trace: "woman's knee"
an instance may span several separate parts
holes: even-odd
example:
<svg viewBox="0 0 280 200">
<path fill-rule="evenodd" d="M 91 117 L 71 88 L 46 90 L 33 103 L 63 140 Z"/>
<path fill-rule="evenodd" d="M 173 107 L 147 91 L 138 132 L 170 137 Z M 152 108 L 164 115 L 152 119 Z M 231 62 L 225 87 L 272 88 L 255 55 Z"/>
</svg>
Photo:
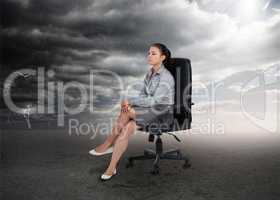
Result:
<svg viewBox="0 0 280 200">
<path fill-rule="evenodd" d="M 129 111 L 124 113 L 125 112 L 121 112 L 118 117 L 117 119 L 117 123 L 123 125 L 123 126 L 127 124 L 125 123 L 128 123 L 131 119 L 135 119 L 135 111 L 132 107 Z"/>
<path fill-rule="evenodd" d="M 135 110 L 131 107 L 128 113 L 129 118 L 131 119 L 135 119 L 136 118 L 136 114 Z"/>
</svg>

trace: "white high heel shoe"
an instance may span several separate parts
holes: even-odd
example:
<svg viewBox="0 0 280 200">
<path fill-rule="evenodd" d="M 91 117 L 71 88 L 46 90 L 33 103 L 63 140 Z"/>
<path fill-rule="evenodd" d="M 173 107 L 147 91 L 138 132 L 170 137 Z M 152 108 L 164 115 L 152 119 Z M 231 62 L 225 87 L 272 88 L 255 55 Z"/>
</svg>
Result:
<svg viewBox="0 0 280 200">
<path fill-rule="evenodd" d="M 106 151 L 102 152 L 96 152 L 95 149 L 90 150 L 89 153 L 90 154 L 95 156 L 99 156 L 111 153 L 113 152 L 113 147 L 109 147 Z"/>
<path fill-rule="evenodd" d="M 113 175 L 110 175 L 102 174 L 100 178 L 101 178 L 102 181 L 106 181 L 110 179 L 115 175 L 116 175 L 116 170 L 115 168 Z"/>
</svg>

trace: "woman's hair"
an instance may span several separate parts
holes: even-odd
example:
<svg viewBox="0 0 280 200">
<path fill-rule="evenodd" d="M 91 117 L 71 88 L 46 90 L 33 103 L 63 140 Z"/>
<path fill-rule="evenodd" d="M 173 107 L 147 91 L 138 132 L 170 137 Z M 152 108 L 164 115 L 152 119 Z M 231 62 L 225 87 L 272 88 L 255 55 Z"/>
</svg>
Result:
<svg viewBox="0 0 280 200">
<path fill-rule="evenodd" d="M 164 67 L 165 65 L 166 67 L 169 62 L 171 57 L 171 53 L 170 51 L 164 44 L 160 43 L 154 43 L 150 46 L 157 47 L 159 49 L 162 55 L 165 55 L 166 58 L 163 60 Z"/>
</svg>

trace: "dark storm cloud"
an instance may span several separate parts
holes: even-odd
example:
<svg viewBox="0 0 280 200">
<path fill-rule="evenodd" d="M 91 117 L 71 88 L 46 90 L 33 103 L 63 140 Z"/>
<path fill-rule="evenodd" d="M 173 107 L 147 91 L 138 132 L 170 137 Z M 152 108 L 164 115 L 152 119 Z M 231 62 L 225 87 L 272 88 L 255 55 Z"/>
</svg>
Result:
<svg viewBox="0 0 280 200">
<path fill-rule="evenodd" d="M 92 1 L 88 0 L 80 1 L 56 1 L 30 0 L 23 4 L 19 1 L 13 0 L 10 1 L 4 0 L 1 4 L 3 10 L 2 15 L 3 18 L 1 36 L 3 43 L 1 47 L 3 54 L 2 64 L 11 68 L 19 68 L 23 66 L 46 66 L 75 63 L 88 65 L 96 63 L 107 56 L 117 51 L 132 56 L 137 53 L 144 55 L 150 43 L 160 41 L 167 41 L 171 48 L 181 43 L 180 36 L 175 34 L 176 26 L 173 21 L 163 17 L 166 14 L 160 12 L 157 14 L 150 12 L 151 6 L 160 6 L 160 3 L 149 4 L 141 1 L 133 2 L 125 0 L 119 1 Z M 103 51 L 103 53 L 82 54 L 84 52 L 89 51 L 94 49 Z M 128 66 L 124 66 L 119 72 L 124 73 Z M 168 39 L 170 34 L 172 39 L 176 35 L 176 40 L 172 40 Z M 113 68 L 118 71 L 118 64 Z M 73 53 L 76 50 L 82 53 Z"/>
<path fill-rule="evenodd" d="M 23 4 L 21 0 L 3 0 L 1 3 L 2 11 L 1 15 L 3 16 L 2 23 L 3 27 L 26 26 L 42 25 L 42 26 L 46 25 L 50 23 L 57 23 L 57 17 L 62 16 L 68 13 L 73 10 L 80 10 L 84 9 L 90 5 L 95 1 L 91 0 L 78 0 L 80 1 L 72 0 L 62 0 L 58 1 L 54 0 L 46 0 L 48 1 L 40 0 L 32 0 L 26 1 L 26 5 Z"/>
<path fill-rule="evenodd" d="M 2 11 L 1 36 L 2 43 L 1 47 L 2 55 L 2 59 L 1 64 L 5 66 L 5 70 L 9 71 L 13 69 L 34 66 L 42 66 L 61 65 L 66 63 L 92 65 L 102 58 L 106 58 L 109 52 L 101 51 L 93 52 L 90 54 L 82 52 L 97 49 L 112 49 L 113 46 L 124 45 L 122 42 L 113 42 L 113 34 L 122 35 L 132 33 L 127 30 L 123 30 L 117 26 L 117 22 L 107 22 L 90 19 L 76 19 L 67 21 L 62 17 L 71 12 L 83 13 L 83 10 L 92 5 L 95 1 L 42 1 L 27 1 L 25 5 L 18 1 L 7 1 L 5 0 L 1 2 Z M 103 8 L 104 12 L 110 8 Z M 106 36 L 111 37 L 111 40 L 104 37 Z M 101 7 L 97 5 L 97 10 Z"/>
<path fill-rule="evenodd" d="M 214 76 L 220 68 L 230 67 L 237 71 L 245 65 L 255 67 L 256 64 L 264 64 L 277 61 L 279 46 L 277 38 L 279 34 L 279 21 L 277 17 L 239 27 L 232 15 L 232 1 L 237 8 L 239 3 L 232 0 L 225 2 L 217 0 L 186 1 L 182 0 L 166 1 L 168 0 L 151 2 L 146 0 L 138 1 L 121 0 L 115 1 L 110 0 L 98 1 L 89 0 L 75 1 L 65 0 L 61 1 L 27 0 L 5 0 L 1 2 L 2 11 L 1 38 L 2 64 L 8 69 L 36 66 L 58 66 L 67 65 L 70 69 L 82 65 L 86 67 L 109 69 L 121 75 L 139 77 L 146 71 L 145 54 L 151 42 L 164 42 L 171 50 L 174 56 L 189 57 L 195 67 L 193 72 L 198 74 L 209 71 L 200 77 L 207 79 Z M 277 2 L 272 0 L 269 6 L 275 8 Z M 251 50 L 244 45 L 251 44 Z"/>
</svg>

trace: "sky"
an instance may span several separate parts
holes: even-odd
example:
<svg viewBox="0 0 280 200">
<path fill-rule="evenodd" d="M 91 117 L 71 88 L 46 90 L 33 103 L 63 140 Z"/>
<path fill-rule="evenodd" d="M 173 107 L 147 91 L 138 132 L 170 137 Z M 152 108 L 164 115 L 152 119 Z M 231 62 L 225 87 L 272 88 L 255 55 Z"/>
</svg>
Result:
<svg viewBox="0 0 280 200">
<path fill-rule="evenodd" d="M 279 58 L 280 42 L 279 38 L 280 32 L 280 2 L 275 0 L 256 0 L 238 1 L 230 0 L 225 1 L 217 0 L 201 0 L 193 1 L 179 0 L 169 1 L 165 0 L 159 1 L 134 1 L 122 0 L 114 1 L 106 0 L 102 1 L 84 0 L 79 1 L 67 0 L 56 1 L 52 0 L 3 0 L 2 5 L 2 25 L 1 29 L 2 47 L 2 65 L 6 68 L 19 68 L 31 66 L 43 66 L 52 67 L 69 66 L 69 68 L 82 67 L 100 68 L 112 70 L 122 76 L 141 76 L 148 69 L 145 57 L 150 43 L 161 42 L 168 46 L 175 57 L 186 57 L 192 60 L 195 80 L 209 81 L 222 78 L 233 73 L 247 69 L 254 69 L 278 62 Z"/>
<path fill-rule="evenodd" d="M 146 55 L 150 44 L 156 42 L 164 43 L 171 51 L 173 57 L 189 58 L 192 62 L 193 74 L 193 81 L 206 84 L 208 88 L 211 82 L 226 82 L 229 87 L 220 89 L 225 103 L 235 100 L 236 91 L 240 91 L 240 84 L 248 81 L 262 70 L 278 68 L 280 61 L 279 55 L 280 49 L 280 0 L 167 0 L 153 1 L 143 0 L 139 1 L 119 0 L 59 0 L 1 0 L 1 54 L 2 81 L 12 71 L 23 68 L 32 68 L 45 67 L 53 70 L 55 80 L 69 81 L 74 80 L 89 86 L 88 74 L 90 69 L 98 69 L 109 70 L 119 75 L 126 85 L 138 80 L 142 80 L 149 67 L 146 61 Z M 115 96 L 118 89 L 115 82 L 103 75 L 99 75 L 95 84 L 96 101 L 103 103 Z M 273 89 L 279 89 L 279 81 Z M 229 81 L 233 80 L 235 84 L 229 85 Z"/>
</svg>

